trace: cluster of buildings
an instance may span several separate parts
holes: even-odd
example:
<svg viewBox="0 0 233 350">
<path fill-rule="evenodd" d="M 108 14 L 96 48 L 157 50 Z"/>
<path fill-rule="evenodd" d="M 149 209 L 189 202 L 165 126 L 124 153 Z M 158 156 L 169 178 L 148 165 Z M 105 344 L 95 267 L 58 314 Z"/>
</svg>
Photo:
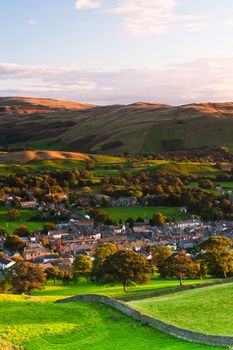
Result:
<svg viewBox="0 0 233 350">
<path fill-rule="evenodd" d="M 153 247 L 164 245 L 169 246 L 175 250 L 183 250 L 192 249 L 204 240 L 213 235 L 225 235 L 233 240 L 233 222 L 226 221 L 205 223 L 196 218 L 184 221 L 176 222 L 170 222 L 161 227 L 148 225 L 148 222 L 142 223 L 135 223 L 134 227 L 130 228 L 126 225 L 109 226 L 105 225 L 94 226 L 94 222 L 90 218 L 80 215 L 78 219 L 70 219 L 64 223 L 58 224 L 54 230 L 50 231 L 46 234 L 38 233 L 31 237 L 23 237 L 25 244 L 25 248 L 20 254 L 20 258 L 26 261 L 35 263 L 45 268 L 55 266 L 65 270 L 70 270 L 73 260 L 77 254 L 82 254 L 90 256 L 92 260 L 97 246 L 104 243 L 109 242 L 116 243 L 120 249 L 132 249 L 145 256 L 149 260 L 151 256 L 148 246 Z M 19 256 L 19 252 L 8 251 L 4 249 L 4 243 L 5 237 L 0 237 L 0 248 L 5 256 L 0 255 L 0 271 L 4 272 L 14 265 L 15 261 Z"/>
</svg>

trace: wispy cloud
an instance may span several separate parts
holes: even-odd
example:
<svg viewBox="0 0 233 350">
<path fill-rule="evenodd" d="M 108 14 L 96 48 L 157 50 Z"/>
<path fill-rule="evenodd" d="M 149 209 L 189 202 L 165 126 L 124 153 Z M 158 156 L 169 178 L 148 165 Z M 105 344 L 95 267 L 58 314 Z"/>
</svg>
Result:
<svg viewBox="0 0 233 350">
<path fill-rule="evenodd" d="M 173 0 L 120 0 L 119 5 L 109 10 L 108 13 L 120 16 L 122 16 L 123 21 L 122 26 L 122 30 L 127 33 L 135 35 L 149 35 L 153 34 L 158 35 L 165 33 L 168 31 L 171 25 L 178 21 L 188 20 L 187 16 L 178 16 L 176 13 L 177 2 Z"/>
<path fill-rule="evenodd" d="M 117 0 L 114 7 L 108 6 L 107 0 L 100 1 L 96 0 L 80 0 L 76 2 L 76 8 L 83 9 L 101 8 L 102 13 L 106 15 L 113 15 L 118 16 L 122 19 L 121 27 L 121 31 L 128 34 L 136 36 L 161 35 L 166 33 L 178 26 L 182 25 L 184 22 L 186 25 L 182 27 L 191 31 L 197 31 L 205 29 L 207 26 L 206 22 L 202 23 L 202 16 L 193 16 L 192 14 L 180 15 L 177 8 L 179 0 Z"/>
<path fill-rule="evenodd" d="M 37 21 L 34 19 L 29 19 L 27 22 L 28 25 L 32 26 L 37 24 Z"/>
<path fill-rule="evenodd" d="M 228 27 L 233 27 L 233 19 L 229 19 L 231 20 L 224 21 L 223 24 Z"/>
<path fill-rule="evenodd" d="M 146 69 L 133 69 L 108 72 L 85 71 L 76 67 L 64 68 L 60 67 L 38 66 L 26 66 L 4 63 L 0 64 L 0 94 L 5 96 L 10 95 L 44 97 L 48 97 L 73 100 L 98 104 L 129 103 L 139 101 L 160 102 L 174 104 L 182 104 L 194 102 L 219 101 L 233 101 L 233 57 L 219 57 L 217 58 L 208 58 L 180 64 L 160 65 Z"/>
<path fill-rule="evenodd" d="M 96 9 L 100 7 L 101 7 L 101 2 L 102 4 L 101 0 L 77 0 L 75 4 L 75 8 L 78 10 L 85 10 Z"/>
</svg>

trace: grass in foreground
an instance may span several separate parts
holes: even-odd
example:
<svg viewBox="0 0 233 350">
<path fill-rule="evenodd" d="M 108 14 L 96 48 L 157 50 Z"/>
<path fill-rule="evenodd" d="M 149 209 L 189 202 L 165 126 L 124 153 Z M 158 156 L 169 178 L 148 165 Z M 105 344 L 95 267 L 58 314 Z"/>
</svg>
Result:
<svg viewBox="0 0 233 350">
<path fill-rule="evenodd" d="M 214 350 L 223 349 L 220 347 L 207 346 L 186 342 L 169 336 L 133 320 L 129 317 L 105 305 L 82 302 L 60 304 L 44 303 L 37 298 L 29 299 L 27 297 L 0 295 L 0 337 L 1 341 L 9 344 L 20 345 L 26 350 L 93 350 L 117 350 L 121 349 L 128 350 Z"/>
<path fill-rule="evenodd" d="M 206 288 L 187 291 L 159 297 L 129 302 L 130 305 L 146 314 L 153 316 L 161 320 L 184 328 L 209 334 L 222 335 L 229 335 L 233 336 L 233 297 L 233 283 L 230 284 L 214 286 Z"/>
</svg>

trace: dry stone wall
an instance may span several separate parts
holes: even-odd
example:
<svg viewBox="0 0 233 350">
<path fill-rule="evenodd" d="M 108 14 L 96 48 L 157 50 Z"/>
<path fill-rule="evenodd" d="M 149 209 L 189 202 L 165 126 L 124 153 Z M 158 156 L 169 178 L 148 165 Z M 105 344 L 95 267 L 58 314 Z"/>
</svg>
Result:
<svg viewBox="0 0 233 350">
<path fill-rule="evenodd" d="M 150 316 L 145 315 L 134 309 L 128 305 L 124 302 L 104 296 L 100 295 L 92 294 L 86 294 L 56 301 L 56 303 L 72 302 L 81 301 L 102 303 L 110 306 L 134 319 L 150 326 L 168 334 L 188 341 L 210 345 L 225 346 L 233 346 L 233 337 L 227 336 L 219 336 L 204 334 L 197 332 L 184 329 L 166 323 L 162 321 L 156 319 Z"/>
</svg>

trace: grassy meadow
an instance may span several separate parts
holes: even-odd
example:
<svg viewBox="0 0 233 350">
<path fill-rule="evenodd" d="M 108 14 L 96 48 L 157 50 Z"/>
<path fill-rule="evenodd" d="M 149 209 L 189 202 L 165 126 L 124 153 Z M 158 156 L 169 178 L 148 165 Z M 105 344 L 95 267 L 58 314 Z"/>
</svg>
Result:
<svg viewBox="0 0 233 350">
<path fill-rule="evenodd" d="M 125 295 L 121 286 L 109 286 L 97 287 L 92 284 L 88 284 L 85 279 L 81 279 L 77 285 L 72 284 L 65 286 L 60 283 L 54 286 L 51 280 L 42 291 L 34 291 L 32 296 L 21 296 L 0 294 L 0 350 L 6 350 L 8 345 L 11 350 L 18 350 L 19 346 L 26 350 L 92 350 L 117 350 L 121 349 L 128 350 L 218 350 L 225 348 L 208 346 L 183 341 L 146 326 L 115 310 L 105 305 L 85 302 L 78 302 L 59 304 L 53 302 L 57 300 L 74 295 L 86 293 L 97 293 L 117 297 Z M 178 286 L 179 281 L 161 281 L 155 276 L 148 285 L 136 286 L 129 291 L 128 295 L 164 289 Z M 186 280 L 185 283 L 192 283 L 199 282 L 198 280 Z M 13 343 L 14 347 L 10 347 Z"/>
<path fill-rule="evenodd" d="M 169 219 L 183 220 L 186 216 L 180 212 L 180 208 L 176 207 L 162 207 L 159 206 L 155 207 L 119 207 L 105 208 L 103 209 L 110 217 L 118 222 L 121 218 L 123 222 L 125 221 L 130 217 L 132 217 L 135 221 L 138 217 L 145 218 L 152 218 L 154 214 L 159 212 L 166 216 Z"/>
<path fill-rule="evenodd" d="M 175 279 L 173 280 L 164 280 L 160 279 L 157 275 L 153 276 L 148 284 L 136 284 L 128 290 L 130 291 L 126 294 L 123 290 L 122 285 L 111 285 L 97 286 L 92 283 L 87 283 L 86 279 L 80 278 L 77 284 L 70 283 L 69 285 L 65 285 L 60 282 L 56 282 L 56 285 L 54 287 L 53 281 L 49 281 L 46 286 L 43 290 L 34 291 L 32 295 L 38 297 L 46 301 L 53 301 L 59 298 L 64 298 L 81 294 L 100 294 L 112 297 L 118 298 L 126 296 L 143 294 L 166 289 L 174 288 L 179 286 L 179 281 Z M 184 279 L 184 285 L 193 284 L 199 283 L 204 281 L 209 282 L 214 281 L 210 278 L 203 280 L 197 279 Z"/>
<path fill-rule="evenodd" d="M 25 350 L 93 350 L 117 350 L 121 349 L 128 350 L 205 350 L 223 349 L 220 347 L 207 346 L 191 343 L 174 338 L 142 324 L 119 312 L 105 305 L 92 303 L 80 302 L 57 304 L 42 301 L 38 298 L 30 298 L 23 296 L 9 296 L 5 295 L 0 297 L 0 349 L 7 349 L 6 344 L 14 344 L 14 349 L 21 345 Z"/>
<path fill-rule="evenodd" d="M 224 285 L 212 286 L 206 288 L 186 291 L 168 295 L 141 300 L 129 302 L 130 306 L 134 307 L 145 314 L 153 316 L 161 320 L 180 327 L 209 334 L 233 336 L 233 297 L 233 283 Z"/>
<path fill-rule="evenodd" d="M 15 229 L 21 225 L 27 225 L 29 228 L 30 232 L 34 232 L 35 231 L 40 230 L 43 228 L 44 222 L 40 221 L 36 221 L 32 218 L 39 213 L 38 212 L 37 210 L 23 209 L 16 209 L 20 212 L 21 216 L 18 220 L 14 221 L 9 221 L 7 218 L 7 212 L 13 208 L 0 207 L 0 227 L 5 228 L 6 228 L 8 233 L 11 234 L 15 231 Z"/>
</svg>

